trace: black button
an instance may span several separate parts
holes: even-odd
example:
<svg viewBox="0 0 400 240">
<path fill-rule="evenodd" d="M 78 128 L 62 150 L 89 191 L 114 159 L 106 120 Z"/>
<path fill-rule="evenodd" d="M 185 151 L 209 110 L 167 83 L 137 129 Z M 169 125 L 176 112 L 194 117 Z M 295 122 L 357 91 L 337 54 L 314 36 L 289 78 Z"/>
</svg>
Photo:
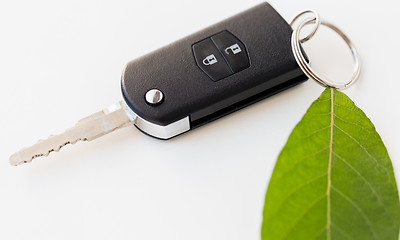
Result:
<svg viewBox="0 0 400 240">
<path fill-rule="evenodd" d="M 224 58 L 211 40 L 212 39 L 206 39 L 193 45 L 193 50 L 195 58 L 197 64 L 213 81 L 217 81 L 230 75 L 233 73 L 226 62 Z"/>
<path fill-rule="evenodd" d="M 249 59 L 244 44 L 237 38 L 233 35 L 227 31 L 224 31 L 211 37 L 212 41 L 215 43 L 218 48 L 222 53 L 229 64 L 231 68 L 235 73 L 249 67 L 250 65 Z"/>
</svg>

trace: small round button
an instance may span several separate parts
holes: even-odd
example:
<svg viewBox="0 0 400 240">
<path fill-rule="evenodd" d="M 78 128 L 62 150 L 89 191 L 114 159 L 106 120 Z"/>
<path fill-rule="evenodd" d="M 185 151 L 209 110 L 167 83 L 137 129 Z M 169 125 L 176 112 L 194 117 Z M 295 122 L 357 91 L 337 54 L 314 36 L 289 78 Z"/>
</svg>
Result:
<svg viewBox="0 0 400 240">
<path fill-rule="evenodd" d="M 148 91 L 145 96 L 146 102 L 152 105 L 159 104 L 163 99 L 163 94 L 160 90 L 156 89 L 152 89 Z"/>
</svg>

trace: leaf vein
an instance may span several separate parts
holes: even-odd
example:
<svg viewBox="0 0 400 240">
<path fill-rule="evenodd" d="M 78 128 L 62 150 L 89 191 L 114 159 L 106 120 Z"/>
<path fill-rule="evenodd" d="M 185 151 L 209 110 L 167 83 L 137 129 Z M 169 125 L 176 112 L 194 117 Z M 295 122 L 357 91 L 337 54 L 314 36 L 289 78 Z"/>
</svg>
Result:
<svg viewBox="0 0 400 240">
<path fill-rule="evenodd" d="M 311 238 L 314 239 L 315 239 L 323 233 L 327 228 L 325 225 L 322 229 L 317 232 L 317 234 L 313 235 L 315 236 Z"/>
<path fill-rule="evenodd" d="M 371 129 L 369 129 L 361 125 L 354 122 L 349 121 L 344 119 L 345 118 L 340 117 L 336 114 L 334 114 L 335 118 L 337 118 L 342 121 L 346 123 L 347 123 L 360 127 L 362 129 L 372 133 L 373 132 L 375 132 Z"/>
<path fill-rule="evenodd" d="M 372 186 L 370 182 L 363 176 L 362 176 L 360 172 L 356 169 L 346 160 L 338 154 L 335 152 L 333 152 L 334 155 L 338 157 L 338 159 L 339 159 L 343 162 L 353 171 L 366 183 L 372 192 L 377 198 L 378 201 L 382 207 L 383 207 L 386 211 L 385 206 L 381 200 L 381 198 L 380 197 Z"/>
<path fill-rule="evenodd" d="M 360 206 L 353 200 L 348 196 L 342 192 L 338 189 L 333 186 L 331 186 L 332 190 L 333 190 L 343 197 L 346 200 L 352 205 L 355 207 L 355 208 L 361 215 L 365 220 L 367 224 L 370 228 L 371 231 L 374 236 L 375 240 L 376 238 L 376 234 L 374 230 L 371 222 L 369 218 L 364 212 Z"/>
<path fill-rule="evenodd" d="M 374 160 L 378 165 L 381 165 L 374 156 L 372 156 L 364 146 L 356 139 L 347 132 L 338 126 L 336 125 L 334 126 L 345 134 L 356 143 L 366 152 L 368 156 Z M 385 169 L 386 171 L 386 168 Z"/>
<path fill-rule="evenodd" d="M 331 223 L 332 228 L 334 228 L 343 235 L 346 239 L 351 239 L 349 240 L 353 239 L 344 231 L 338 226 L 332 222 Z"/>
<path fill-rule="evenodd" d="M 328 149 L 328 145 L 327 147 L 325 147 L 319 150 L 318 151 L 308 155 L 302 158 L 293 164 L 291 168 L 290 168 L 277 178 L 276 181 L 278 181 L 280 180 L 289 173 L 299 164 L 303 162 L 311 157 L 312 157 L 319 154 L 320 153 Z"/>
<path fill-rule="evenodd" d="M 317 133 L 318 133 L 331 127 L 329 126 L 327 126 L 316 130 L 305 136 L 303 136 L 299 137 L 293 140 L 296 140 L 291 143 L 292 144 L 294 144 L 304 139 L 305 139 L 309 138 Z"/>
<path fill-rule="evenodd" d="M 353 105 L 353 107 L 347 107 L 347 106 L 334 103 L 334 106 L 341 108 L 342 108 L 346 109 L 355 113 L 357 113 L 357 115 L 362 115 L 360 112 L 355 110 L 356 109 Z"/>
<path fill-rule="evenodd" d="M 332 113 L 330 112 L 322 112 L 320 113 L 309 113 L 310 115 L 314 115 L 318 116 L 323 115 L 329 115 Z"/>
<path fill-rule="evenodd" d="M 329 98 L 324 98 L 326 99 L 318 99 L 317 102 L 324 102 L 332 100 Z"/>
<path fill-rule="evenodd" d="M 300 221 L 302 218 L 304 216 L 320 201 L 327 196 L 325 195 L 327 194 L 323 194 L 323 195 L 314 200 L 304 211 L 300 214 L 289 228 L 284 234 L 282 239 L 287 239 L 288 236 L 290 232 L 294 230 L 294 229 Z"/>
<path fill-rule="evenodd" d="M 318 180 L 326 175 L 328 173 L 325 173 L 321 175 L 309 180 L 306 182 L 295 188 L 284 197 L 281 201 L 280 205 L 278 207 L 278 211 L 277 209 L 276 214 L 278 214 L 284 205 L 284 204 L 289 198 L 291 196 L 306 186 Z"/>
</svg>

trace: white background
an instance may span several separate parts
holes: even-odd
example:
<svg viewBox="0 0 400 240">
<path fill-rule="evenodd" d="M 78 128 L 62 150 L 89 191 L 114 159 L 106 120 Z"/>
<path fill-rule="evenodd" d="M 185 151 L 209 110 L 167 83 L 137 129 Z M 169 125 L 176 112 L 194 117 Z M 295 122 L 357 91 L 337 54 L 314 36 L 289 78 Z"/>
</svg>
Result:
<svg viewBox="0 0 400 240">
<path fill-rule="evenodd" d="M 133 127 L 129 127 L 92 142 L 68 146 L 60 152 L 18 167 L 11 167 L 8 162 L 9 155 L 23 147 L 74 125 L 76 121 L 121 99 L 120 76 L 124 64 L 131 60 L 255 5 L 262 1 L 225 0 L 179 1 L 106 1 L 0 0 L 0 75 L 1 88 L 0 207 L 0 239 L 176 239 L 259 239 L 265 190 L 276 159 L 289 134 L 311 103 L 324 89 L 311 81 L 169 141 L 161 141 L 145 136 Z M 309 8 L 318 10 L 324 18 L 336 24 L 345 31 L 358 47 L 363 65 L 362 77 L 357 84 L 345 91 L 370 118 L 387 146 L 398 178 L 400 173 L 400 128 L 399 61 L 397 13 L 398 5 L 395 0 L 367 1 L 363 0 L 353 1 L 346 0 L 324 1 L 316 0 L 286 1 L 270 0 L 272 4 L 288 22 L 300 11 Z M 346 79 L 352 70 L 350 54 L 338 37 L 328 30 L 321 30 L 318 38 L 306 44 L 306 50 L 316 68 L 332 79 Z"/>
</svg>

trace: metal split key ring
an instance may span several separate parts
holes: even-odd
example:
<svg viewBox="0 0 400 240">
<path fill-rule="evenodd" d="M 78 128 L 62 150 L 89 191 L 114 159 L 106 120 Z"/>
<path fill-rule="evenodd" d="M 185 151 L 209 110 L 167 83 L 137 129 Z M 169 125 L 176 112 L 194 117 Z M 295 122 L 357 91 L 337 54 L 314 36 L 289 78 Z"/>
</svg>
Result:
<svg viewBox="0 0 400 240">
<path fill-rule="evenodd" d="M 361 68 L 357 51 L 350 39 L 338 28 L 332 24 L 321 20 L 319 14 L 315 11 L 311 10 L 307 10 L 297 15 L 293 20 L 290 25 L 293 27 L 296 20 L 308 13 L 311 13 L 315 16 L 310 18 L 305 18 L 293 31 L 291 39 L 291 44 L 293 53 L 297 63 L 300 67 L 307 77 L 314 80 L 321 85 L 325 87 L 332 87 L 338 89 L 343 90 L 349 87 L 357 81 L 360 75 Z M 309 40 L 314 36 L 318 29 L 321 24 L 331 29 L 337 33 L 345 42 L 347 44 L 351 51 L 354 62 L 354 68 L 352 78 L 348 82 L 344 83 L 336 83 L 332 81 L 325 79 L 321 77 L 312 69 L 310 64 L 305 58 L 301 49 L 301 44 Z M 300 39 L 300 33 L 304 26 L 315 23 L 314 29 L 304 38 Z"/>
</svg>

